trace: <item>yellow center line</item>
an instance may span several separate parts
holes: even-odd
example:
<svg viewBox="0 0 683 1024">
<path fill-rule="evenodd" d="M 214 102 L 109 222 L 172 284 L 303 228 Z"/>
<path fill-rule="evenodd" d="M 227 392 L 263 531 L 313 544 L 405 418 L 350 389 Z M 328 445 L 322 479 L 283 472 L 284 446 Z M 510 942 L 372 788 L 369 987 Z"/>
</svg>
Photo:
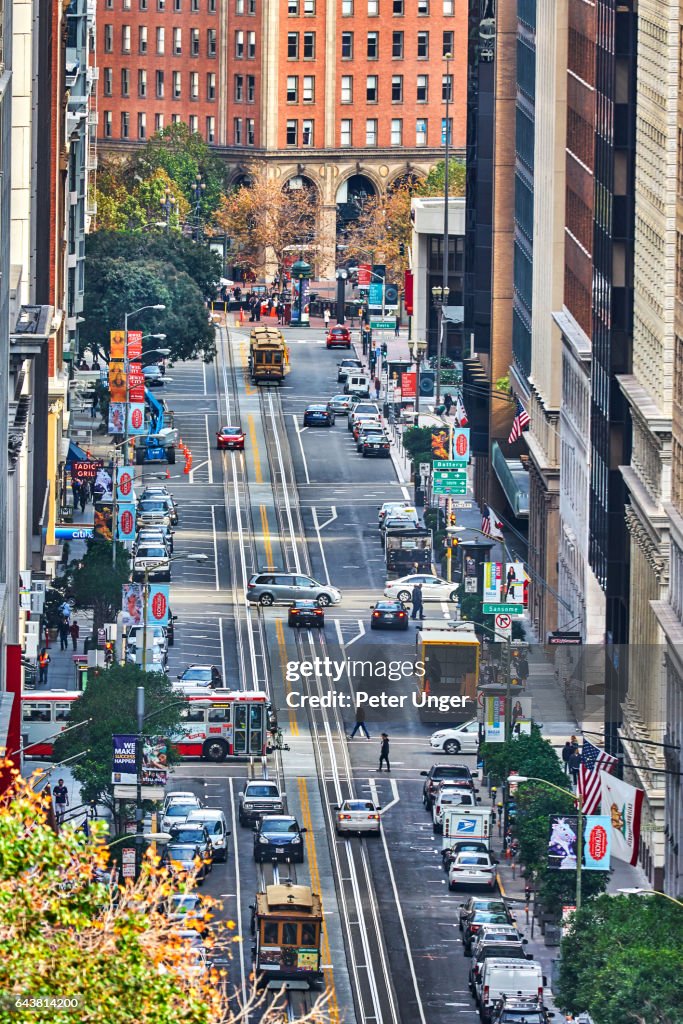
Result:
<svg viewBox="0 0 683 1024">
<path fill-rule="evenodd" d="M 280 665 L 285 693 L 287 696 L 291 691 L 291 683 L 287 680 L 286 673 L 286 664 L 287 660 L 286 653 L 286 646 L 282 620 L 278 619 L 276 622 L 276 635 Z M 295 713 L 293 709 L 289 710 L 289 723 L 292 736 L 299 736 L 299 731 Z"/>
<path fill-rule="evenodd" d="M 268 566 L 273 566 L 273 561 L 272 548 L 268 523 L 266 505 L 259 505 L 265 552 L 266 564 Z"/>
<path fill-rule="evenodd" d="M 312 886 L 313 890 L 320 894 L 322 901 L 322 896 L 310 807 L 305 778 L 299 777 L 298 782 L 303 824 L 306 828 L 305 841 Z M 339 1010 L 332 967 L 323 969 L 328 997 L 327 1006 L 330 1021 L 334 1024 L 338 1024 L 340 1020 Z M 331 964 L 331 953 L 326 925 L 323 915 L 321 950 L 322 963 Z"/>
<path fill-rule="evenodd" d="M 250 413 L 247 417 L 252 453 L 254 464 L 254 474 L 256 483 L 262 483 L 263 481 L 256 431 L 254 416 Z"/>
</svg>

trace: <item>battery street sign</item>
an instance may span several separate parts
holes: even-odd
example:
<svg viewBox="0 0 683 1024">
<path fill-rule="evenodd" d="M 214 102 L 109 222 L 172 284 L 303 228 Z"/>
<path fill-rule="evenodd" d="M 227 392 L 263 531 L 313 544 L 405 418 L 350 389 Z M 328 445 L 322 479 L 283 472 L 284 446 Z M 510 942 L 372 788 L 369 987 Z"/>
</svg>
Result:
<svg viewBox="0 0 683 1024">
<path fill-rule="evenodd" d="M 462 469 L 461 464 L 455 460 L 434 460 L 433 465 L 434 470 L 451 471 L 457 471 Z"/>
<path fill-rule="evenodd" d="M 482 607 L 483 613 L 493 615 L 504 614 L 520 618 L 523 614 L 523 607 L 515 604 L 499 603 L 484 603 Z"/>
<path fill-rule="evenodd" d="M 474 507 L 474 503 L 470 501 L 457 500 L 452 502 L 451 507 L 455 510 L 470 510 Z"/>
<path fill-rule="evenodd" d="M 433 494 L 445 496 L 456 495 L 463 495 L 467 493 L 467 473 L 465 470 L 449 471 L 441 471 L 435 470 L 433 474 L 432 486 Z"/>
<path fill-rule="evenodd" d="M 396 320 L 370 320 L 370 328 L 373 330 L 395 330 L 396 324 Z"/>
</svg>

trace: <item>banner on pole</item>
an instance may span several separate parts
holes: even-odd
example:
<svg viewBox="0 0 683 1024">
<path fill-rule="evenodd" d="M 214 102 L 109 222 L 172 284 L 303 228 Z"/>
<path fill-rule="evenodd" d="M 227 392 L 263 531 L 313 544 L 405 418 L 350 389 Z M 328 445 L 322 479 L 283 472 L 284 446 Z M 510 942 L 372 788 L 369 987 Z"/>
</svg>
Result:
<svg viewBox="0 0 683 1024">
<path fill-rule="evenodd" d="M 150 583 L 149 587 L 148 598 L 147 619 L 148 625 L 160 625 L 164 626 L 168 625 L 169 619 L 169 610 L 170 588 L 168 584 L 162 584 Z"/>
<path fill-rule="evenodd" d="M 140 403 L 131 401 L 128 407 L 128 433 L 131 435 L 139 435 L 145 433 L 145 417 L 144 413 L 145 409 L 144 402 Z"/>
<path fill-rule="evenodd" d="M 136 507 L 134 503 L 122 503 L 117 505 L 117 520 L 116 539 L 119 541 L 131 541 L 135 539 L 136 525 Z"/>
<path fill-rule="evenodd" d="M 113 738 L 112 783 L 133 785 L 137 784 L 137 760 L 136 756 L 137 738 L 135 734 L 114 734 Z"/>
<path fill-rule="evenodd" d="M 123 401 L 111 401 L 109 407 L 108 430 L 108 434 L 120 435 L 124 434 L 125 428 L 125 388 Z"/>
<path fill-rule="evenodd" d="M 139 626 L 143 624 L 143 585 L 139 583 L 122 584 L 122 618 L 121 622 L 123 626 Z"/>
</svg>

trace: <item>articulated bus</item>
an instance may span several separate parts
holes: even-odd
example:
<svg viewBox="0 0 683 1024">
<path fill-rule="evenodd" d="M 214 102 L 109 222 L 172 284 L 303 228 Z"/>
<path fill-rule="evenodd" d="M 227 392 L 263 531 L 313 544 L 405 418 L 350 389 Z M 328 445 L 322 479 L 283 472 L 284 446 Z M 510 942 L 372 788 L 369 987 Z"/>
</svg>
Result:
<svg viewBox="0 0 683 1024">
<path fill-rule="evenodd" d="M 179 732 L 171 738 L 181 756 L 187 758 L 201 758 L 220 763 L 230 757 L 261 756 L 267 753 L 269 703 L 267 695 L 260 691 L 233 691 L 221 689 L 204 689 L 186 693 L 178 692 L 178 699 L 186 702 Z M 27 757 L 51 758 L 53 753 L 53 738 L 68 727 L 71 706 L 80 695 L 80 691 L 60 690 L 47 690 L 43 692 L 34 691 L 22 696 L 22 726 L 23 748 Z"/>
<path fill-rule="evenodd" d="M 423 624 L 417 635 L 416 642 L 418 660 L 423 663 L 423 670 L 417 677 L 419 718 L 424 722 L 465 722 L 476 716 L 477 704 L 477 687 L 479 675 L 480 643 L 476 635 L 473 623 L 464 621 L 445 625 L 442 621 L 435 620 Z M 458 697 L 461 701 L 451 703 L 451 699 Z"/>
</svg>

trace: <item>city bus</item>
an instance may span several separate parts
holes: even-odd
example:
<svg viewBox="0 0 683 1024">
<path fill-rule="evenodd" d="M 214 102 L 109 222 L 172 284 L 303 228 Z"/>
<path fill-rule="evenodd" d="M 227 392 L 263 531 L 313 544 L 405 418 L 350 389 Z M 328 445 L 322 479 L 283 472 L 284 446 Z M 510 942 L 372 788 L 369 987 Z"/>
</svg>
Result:
<svg viewBox="0 0 683 1024">
<path fill-rule="evenodd" d="M 178 733 L 170 738 L 182 758 L 201 758 L 220 763 L 230 757 L 263 756 L 267 751 L 270 703 L 266 694 L 260 691 L 234 691 L 221 689 L 209 690 L 203 689 L 188 693 L 178 693 L 178 699 L 187 705 L 181 712 L 181 724 Z M 22 746 L 27 757 L 48 759 L 53 756 L 53 739 L 68 727 L 72 703 L 81 696 L 80 691 L 62 690 L 34 691 L 22 696 Z"/>
<path fill-rule="evenodd" d="M 464 621 L 445 624 L 443 620 L 422 623 L 416 639 L 418 661 L 424 663 L 421 672 L 416 674 L 418 693 L 416 699 L 420 719 L 424 722 L 445 722 L 454 723 L 468 721 L 476 716 L 477 702 L 477 687 L 479 676 L 480 645 L 473 623 Z"/>
</svg>

